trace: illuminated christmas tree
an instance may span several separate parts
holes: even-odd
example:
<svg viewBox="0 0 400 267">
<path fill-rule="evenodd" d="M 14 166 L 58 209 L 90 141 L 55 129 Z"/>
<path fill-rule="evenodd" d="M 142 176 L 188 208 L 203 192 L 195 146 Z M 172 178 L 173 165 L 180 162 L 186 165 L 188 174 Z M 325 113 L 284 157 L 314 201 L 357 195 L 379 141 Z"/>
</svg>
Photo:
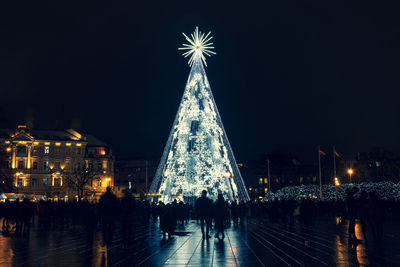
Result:
<svg viewBox="0 0 400 267">
<path fill-rule="evenodd" d="M 186 57 L 190 56 L 189 63 L 191 70 L 181 102 L 158 168 L 150 189 L 150 195 L 159 194 L 163 202 L 170 202 L 176 199 L 182 199 L 186 202 L 191 202 L 201 195 L 201 190 L 207 189 L 210 198 L 215 199 L 220 192 L 225 198 L 230 200 L 234 199 L 248 201 L 249 197 L 237 165 L 212 94 L 203 64 L 207 65 L 204 57 L 213 54 L 210 32 L 206 35 L 198 31 L 197 26 L 190 38 L 184 34 L 189 44 L 184 44 L 182 50 L 187 50 L 182 54 Z"/>
</svg>

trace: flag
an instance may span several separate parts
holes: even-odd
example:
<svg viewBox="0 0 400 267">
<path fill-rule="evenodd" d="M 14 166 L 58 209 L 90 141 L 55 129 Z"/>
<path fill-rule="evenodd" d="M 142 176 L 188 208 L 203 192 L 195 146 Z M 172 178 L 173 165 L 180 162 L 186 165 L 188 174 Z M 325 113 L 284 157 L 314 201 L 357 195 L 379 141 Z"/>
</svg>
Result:
<svg viewBox="0 0 400 267">
<path fill-rule="evenodd" d="M 319 150 L 319 154 L 323 156 L 327 155 L 326 154 L 325 152 L 320 149 Z"/>
<path fill-rule="evenodd" d="M 334 155 L 337 157 L 338 157 L 342 156 L 337 152 L 335 148 L 333 148 Z"/>
</svg>

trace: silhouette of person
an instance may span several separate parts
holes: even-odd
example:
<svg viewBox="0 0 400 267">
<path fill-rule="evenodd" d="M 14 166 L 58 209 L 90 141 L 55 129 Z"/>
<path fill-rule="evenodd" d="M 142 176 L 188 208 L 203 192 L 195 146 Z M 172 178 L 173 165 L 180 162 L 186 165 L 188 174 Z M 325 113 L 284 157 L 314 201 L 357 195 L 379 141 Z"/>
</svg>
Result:
<svg viewBox="0 0 400 267">
<path fill-rule="evenodd" d="M 136 206 L 136 202 L 134 198 L 129 190 L 126 190 L 124 196 L 121 201 L 121 223 L 123 235 L 123 246 L 124 248 L 128 248 L 129 244 L 133 239 L 133 230 L 134 214 Z"/>
<path fill-rule="evenodd" d="M 111 192 L 111 188 L 107 187 L 106 191 L 101 197 L 99 202 L 99 206 L 102 222 L 102 226 L 103 240 L 104 244 L 110 245 L 112 241 L 113 232 L 114 228 L 114 223 L 117 212 L 118 206 L 118 202 L 116 196 Z"/>
<path fill-rule="evenodd" d="M 203 189 L 202 193 L 201 197 L 200 197 L 196 200 L 195 207 L 197 213 L 198 213 L 201 225 L 202 237 L 205 238 L 212 238 L 209 234 L 209 232 L 211 221 L 210 215 L 211 211 L 212 200 L 210 200 L 207 196 L 207 191 Z M 204 224 L 206 224 L 206 231 L 204 231 Z"/>
<path fill-rule="evenodd" d="M 223 240 L 225 236 L 224 233 L 224 224 L 228 209 L 222 194 L 218 194 L 218 196 L 217 200 L 214 205 L 214 213 L 215 227 L 217 231 L 215 235 L 215 237 L 219 239 L 219 234 L 222 233 L 222 238 Z"/>
<path fill-rule="evenodd" d="M 349 218 L 349 225 L 348 229 L 349 239 L 349 243 L 354 244 L 355 244 L 361 240 L 357 239 L 355 232 L 355 223 L 357 211 L 357 204 L 354 195 L 358 190 L 358 188 L 354 187 L 351 189 L 347 190 L 346 200 Z"/>
</svg>

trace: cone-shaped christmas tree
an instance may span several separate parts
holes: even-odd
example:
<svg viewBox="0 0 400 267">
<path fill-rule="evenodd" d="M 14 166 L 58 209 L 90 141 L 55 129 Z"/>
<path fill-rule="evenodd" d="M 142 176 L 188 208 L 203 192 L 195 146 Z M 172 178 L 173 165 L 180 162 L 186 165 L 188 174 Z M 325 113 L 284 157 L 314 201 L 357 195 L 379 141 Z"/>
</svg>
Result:
<svg viewBox="0 0 400 267">
<path fill-rule="evenodd" d="M 209 34 L 205 36 L 196 29 L 191 40 L 185 35 L 190 44 L 182 48 L 188 50 L 184 55 L 191 56 L 190 60 L 191 70 L 181 102 L 157 171 L 150 189 L 150 195 L 160 195 L 163 202 L 170 202 L 176 199 L 182 199 L 186 202 L 191 202 L 201 195 L 202 190 L 207 190 L 210 198 L 215 199 L 220 192 L 225 198 L 230 200 L 234 199 L 248 201 L 249 197 L 237 165 L 214 100 L 203 64 L 205 60 L 204 55 L 212 54 Z"/>
</svg>

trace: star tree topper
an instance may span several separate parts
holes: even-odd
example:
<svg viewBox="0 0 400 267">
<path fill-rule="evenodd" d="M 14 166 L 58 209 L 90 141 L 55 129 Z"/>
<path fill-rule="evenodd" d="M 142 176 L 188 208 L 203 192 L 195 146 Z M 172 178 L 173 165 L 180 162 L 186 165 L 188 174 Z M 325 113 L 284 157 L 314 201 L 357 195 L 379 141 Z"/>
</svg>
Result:
<svg viewBox="0 0 400 267">
<path fill-rule="evenodd" d="M 208 34 L 202 33 L 198 30 L 197 26 L 192 34 L 190 39 L 184 32 L 183 34 L 189 44 L 183 44 L 183 47 L 177 49 L 180 50 L 188 50 L 182 54 L 185 58 L 191 56 L 188 63 L 191 67 L 196 60 L 202 60 L 207 67 L 205 55 L 209 56 L 217 54 L 211 50 L 214 49 L 212 41 L 210 42 L 213 37 L 211 35 L 210 37 L 211 31 Z"/>
</svg>

